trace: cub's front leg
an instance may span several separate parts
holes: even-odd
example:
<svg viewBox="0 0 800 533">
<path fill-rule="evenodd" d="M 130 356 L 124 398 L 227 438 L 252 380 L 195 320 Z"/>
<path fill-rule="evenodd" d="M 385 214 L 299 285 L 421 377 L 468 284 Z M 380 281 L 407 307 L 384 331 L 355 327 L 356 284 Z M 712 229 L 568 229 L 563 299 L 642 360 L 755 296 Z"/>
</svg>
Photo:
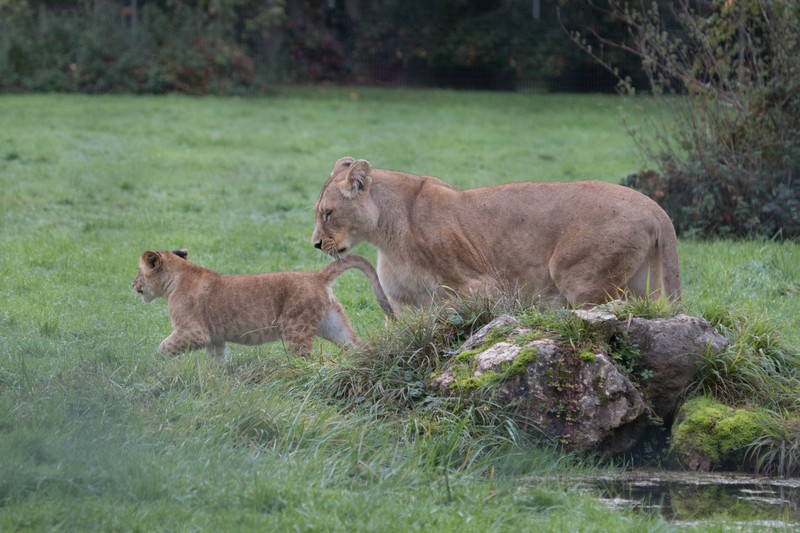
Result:
<svg viewBox="0 0 800 533">
<path fill-rule="evenodd" d="M 209 358 L 213 357 L 218 364 L 224 364 L 226 359 L 226 345 L 225 341 L 220 343 L 214 343 L 206 345 L 206 351 Z"/>
<path fill-rule="evenodd" d="M 168 354 L 173 355 L 178 355 L 188 351 L 198 349 L 210 345 L 210 339 L 201 333 L 182 330 L 174 330 L 168 337 L 161 342 L 158 349 L 158 353 L 164 355 Z M 224 345 L 223 347 L 223 355 L 224 353 Z"/>
</svg>

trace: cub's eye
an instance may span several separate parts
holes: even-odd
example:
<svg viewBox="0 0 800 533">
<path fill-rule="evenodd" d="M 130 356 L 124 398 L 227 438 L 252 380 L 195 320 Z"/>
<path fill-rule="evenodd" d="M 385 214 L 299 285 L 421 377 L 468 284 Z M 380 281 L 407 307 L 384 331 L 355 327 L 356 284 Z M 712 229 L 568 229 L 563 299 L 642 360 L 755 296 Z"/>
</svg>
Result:
<svg viewBox="0 0 800 533">
<path fill-rule="evenodd" d="M 330 221 L 332 213 L 332 210 L 328 210 L 324 212 L 323 216 L 323 220 L 326 222 Z"/>
</svg>

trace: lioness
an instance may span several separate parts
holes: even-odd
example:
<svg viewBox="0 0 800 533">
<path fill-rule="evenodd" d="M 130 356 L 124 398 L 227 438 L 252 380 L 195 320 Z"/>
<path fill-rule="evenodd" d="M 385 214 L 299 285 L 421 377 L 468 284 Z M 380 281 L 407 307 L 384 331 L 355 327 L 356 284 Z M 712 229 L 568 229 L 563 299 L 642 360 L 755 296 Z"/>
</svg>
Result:
<svg viewBox="0 0 800 533">
<path fill-rule="evenodd" d="M 346 252 L 361 241 L 370 242 L 378 248 L 377 273 L 390 302 L 419 307 L 450 291 L 463 292 L 518 288 L 529 296 L 541 298 L 557 305 L 584 305 L 600 303 L 625 293 L 641 296 L 665 296 L 676 299 L 681 295 L 676 235 L 672 223 L 662 208 L 649 198 L 626 187 L 598 181 L 563 183 L 526 182 L 460 190 L 436 178 L 374 168 L 368 162 L 347 157 L 338 160 L 316 203 L 316 221 L 311 243 L 331 256 Z"/>
<path fill-rule="evenodd" d="M 188 249 L 175 251 L 146 251 L 141 255 L 137 274 L 131 285 L 147 303 L 158 297 L 166 297 L 173 329 L 172 333 L 159 344 L 158 353 L 177 354 L 204 346 L 209 357 L 214 356 L 221 364 L 225 359 L 226 342 L 254 345 L 283 339 L 294 354 L 308 356 L 315 334 L 341 346 L 359 342 L 343 309 L 329 286 L 346 269 L 357 268 L 367 276 L 377 300 L 387 315 L 392 316 L 393 311 L 381 287 L 375 270 L 367 260 L 357 255 L 349 255 L 327 265 L 317 272 L 283 272 L 243 275 L 222 275 L 188 261 Z"/>
</svg>

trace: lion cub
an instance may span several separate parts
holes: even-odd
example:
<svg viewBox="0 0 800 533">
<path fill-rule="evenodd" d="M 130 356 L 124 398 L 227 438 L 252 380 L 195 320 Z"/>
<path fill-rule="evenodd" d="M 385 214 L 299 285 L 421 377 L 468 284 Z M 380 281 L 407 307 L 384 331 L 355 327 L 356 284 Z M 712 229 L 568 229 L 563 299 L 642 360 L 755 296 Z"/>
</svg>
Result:
<svg viewBox="0 0 800 533">
<path fill-rule="evenodd" d="M 347 255 L 315 272 L 281 272 L 245 275 L 222 275 L 188 261 L 188 249 L 175 251 L 145 251 L 140 258 L 137 274 L 132 285 L 146 303 L 158 297 L 166 297 L 173 331 L 159 346 L 158 353 L 177 354 L 202 347 L 220 363 L 225 361 L 226 342 L 254 345 L 283 339 L 295 355 L 309 355 L 314 336 L 319 336 L 341 346 L 360 342 L 331 287 L 334 280 L 347 269 L 358 268 L 366 275 L 378 302 L 388 316 L 393 316 L 393 312 L 371 264 L 361 256 Z"/>
</svg>

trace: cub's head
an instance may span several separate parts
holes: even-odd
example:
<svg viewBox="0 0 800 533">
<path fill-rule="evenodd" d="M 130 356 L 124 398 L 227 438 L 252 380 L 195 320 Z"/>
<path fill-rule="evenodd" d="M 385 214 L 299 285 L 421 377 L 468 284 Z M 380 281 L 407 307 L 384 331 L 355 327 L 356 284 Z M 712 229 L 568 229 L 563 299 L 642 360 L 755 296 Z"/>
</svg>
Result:
<svg viewBox="0 0 800 533">
<path fill-rule="evenodd" d="M 370 188 L 372 184 L 371 167 L 368 161 L 345 157 L 336 162 L 329 179 L 324 186 L 316 203 L 316 221 L 311 243 L 317 248 L 332 256 L 347 252 L 367 236 L 377 225 L 379 210 L 370 194 Z"/>
<path fill-rule="evenodd" d="M 167 286 L 172 272 L 165 265 L 177 257 L 185 261 L 188 257 L 188 249 L 181 249 L 172 252 L 164 251 L 145 251 L 140 257 L 137 274 L 132 283 L 132 288 L 137 292 L 141 294 L 144 302 L 148 303 L 154 299 L 165 295 Z"/>
</svg>

